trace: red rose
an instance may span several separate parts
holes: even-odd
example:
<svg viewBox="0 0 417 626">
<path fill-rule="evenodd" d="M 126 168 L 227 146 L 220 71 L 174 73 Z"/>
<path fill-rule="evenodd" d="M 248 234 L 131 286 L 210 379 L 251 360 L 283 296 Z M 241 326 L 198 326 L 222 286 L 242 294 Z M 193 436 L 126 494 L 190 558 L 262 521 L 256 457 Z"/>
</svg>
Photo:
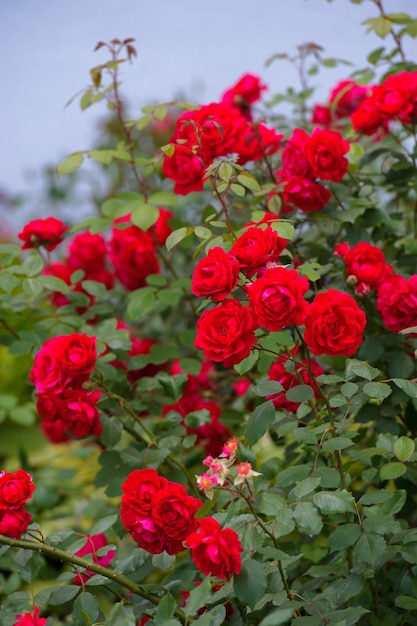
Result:
<svg viewBox="0 0 417 626">
<path fill-rule="evenodd" d="M 390 119 L 397 117 L 406 117 L 412 109 L 412 105 L 409 99 L 409 92 L 406 84 L 397 80 L 395 81 L 388 79 L 382 85 L 374 88 L 373 95 L 373 101 L 375 108 L 379 111 L 381 115 Z"/>
<path fill-rule="evenodd" d="M 352 79 L 340 81 L 330 93 L 329 101 L 332 110 L 337 118 L 341 118 L 346 117 L 356 110 L 359 105 L 367 96 L 369 89 L 369 87 L 357 85 Z"/>
<path fill-rule="evenodd" d="M 194 295 L 213 299 L 214 301 L 218 302 L 226 298 L 237 285 L 240 268 L 240 263 L 231 254 L 227 253 L 220 247 L 214 247 L 209 250 L 207 256 L 199 261 L 196 266 L 192 278 L 192 285 L 191 290 Z"/>
<path fill-rule="evenodd" d="M 311 167 L 305 155 L 305 147 L 310 138 L 304 130 L 296 128 L 294 131 L 282 153 L 282 171 L 284 175 L 288 177 L 299 176 L 304 178 L 311 177 L 312 175 Z"/>
<path fill-rule="evenodd" d="M 240 137 L 247 127 L 247 122 L 238 109 L 229 106 L 223 103 L 210 103 L 197 110 L 184 112 L 178 120 L 174 139 L 186 139 L 188 149 L 197 146 L 197 153 L 201 156 L 206 167 L 214 158 L 236 152 L 236 145 Z"/>
<path fill-rule="evenodd" d="M 243 114 L 247 114 L 250 105 L 258 101 L 261 97 L 262 91 L 267 90 L 267 86 L 263 84 L 258 76 L 248 73 L 239 79 L 237 83 L 223 93 L 222 98 L 222 102 L 230 106 L 234 106 L 239 108 Z"/>
<path fill-rule="evenodd" d="M 89 555 L 91 560 L 95 563 L 106 568 L 116 555 L 116 550 L 110 550 L 105 554 L 99 557 L 95 552 L 108 545 L 108 539 L 104 533 L 100 533 L 95 535 L 87 535 L 85 545 L 79 550 L 75 552 L 75 556 L 83 557 Z M 76 575 L 73 580 L 73 584 L 83 586 L 94 573 L 92 570 L 86 570 L 77 574 Z"/>
<path fill-rule="evenodd" d="M 174 152 L 171 156 L 166 155 L 163 160 L 162 169 L 163 174 L 175 182 L 174 189 L 175 194 L 186 195 L 191 192 L 197 192 L 202 191 L 204 184 L 204 177 L 205 169 L 211 162 L 203 163 L 201 159 L 188 146 L 181 144 L 176 144 Z"/>
<path fill-rule="evenodd" d="M 258 272 L 267 268 L 269 264 L 273 264 L 278 262 L 280 255 L 289 241 L 279 237 L 277 233 L 269 225 L 266 229 L 255 227 L 250 228 L 240 235 L 233 245 L 230 252 L 240 263 L 242 271 L 250 278 Z"/>
<path fill-rule="evenodd" d="M 347 171 L 348 161 L 344 156 L 349 150 L 350 146 L 348 142 L 343 139 L 342 135 L 338 132 L 326 129 L 315 129 L 305 146 L 305 156 L 311 168 L 312 175 L 325 180 L 330 180 L 336 182 L 340 182 Z"/>
<path fill-rule="evenodd" d="M 123 504 L 138 511 L 143 515 L 147 515 L 151 513 L 153 498 L 155 494 L 167 485 L 168 480 L 157 473 L 154 469 L 149 468 L 144 470 L 135 470 L 131 472 L 125 481 L 122 486 L 123 495 L 122 500 Z"/>
<path fill-rule="evenodd" d="M 164 549 L 170 554 L 175 554 L 184 549 L 183 542 L 190 533 L 194 532 L 197 528 L 197 522 L 195 518 L 195 513 L 203 504 L 200 500 L 188 494 L 186 489 L 183 485 L 169 481 L 167 485 L 156 493 L 153 497 L 152 508 L 152 517 L 155 525 L 161 533 Z"/>
<path fill-rule="evenodd" d="M 314 212 L 322 210 L 324 206 L 328 203 L 331 198 L 331 193 L 323 186 L 307 178 L 295 177 L 286 180 L 282 196 L 284 202 L 293 205 L 305 212 Z"/>
<path fill-rule="evenodd" d="M 37 219 L 26 224 L 22 231 L 18 234 L 18 238 L 24 242 L 22 249 L 38 248 L 43 245 L 47 251 L 52 251 L 63 241 L 64 235 L 69 226 L 64 226 L 62 221 L 53 217 L 50 217 L 45 219 Z"/>
<path fill-rule="evenodd" d="M 204 312 L 197 322 L 197 333 L 194 346 L 203 350 L 206 358 L 223 363 L 225 367 L 229 367 L 240 362 L 250 354 L 252 348 L 256 341 L 254 331 L 259 326 L 251 310 L 247 307 L 243 306 L 235 299 L 230 299 L 222 302 L 220 306 Z"/>
<path fill-rule="evenodd" d="M 30 499 L 35 488 L 31 475 L 21 469 L 14 473 L 6 472 L 0 472 L 0 509 L 18 509 L 22 507 L 28 499 Z"/>
<path fill-rule="evenodd" d="M 11 509 L 0 509 L 0 534 L 9 537 L 19 539 L 21 536 L 27 529 L 32 519 L 32 515 L 30 514 L 23 508 Z"/>
<path fill-rule="evenodd" d="M 397 333 L 406 328 L 409 328 L 417 325 L 417 275 L 412 275 L 407 281 L 404 277 L 395 274 L 385 280 L 379 287 L 377 297 L 377 308 L 386 327 L 393 332 Z"/>
<path fill-rule="evenodd" d="M 60 418 L 64 427 L 77 439 L 81 439 L 88 436 L 100 436 L 102 431 L 99 412 L 95 405 L 100 397 L 100 391 L 97 390 L 89 393 L 83 389 L 76 389 L 64 391 L 61 398 Z"/>
<path fill-rule="evenodd" d="M 68 265 L 73 271 L 79 269 L 85 270 L 86 274 L 99 272 L 106 266 L 107 252 L 107 247 L 104 238 L 99 234 L 91 234 L 87 232 L 78 234 L 73 238 L 68 247 L 69 256 L 68 257 Z"/>
<path fill-rule="evenodd" d="M 356 132 L 363 132 L 367 135 L 371 135 L 377 132 L 377 131 L 383 124 L 383 119 L 378 109 L 377 109 L 373 98 L 369 97 L 361 103 L 356 111 L 351 116 L 351 121 L 353 128 Z"/>
<path fill-rule="evenodd" d="M 291 358 L 297 362 L 289 361 L 288 355 L 281 355 L 276 362 L 271 365 L 268 372 L 268 379 L 280 382 L 285 390 L 266 398 L 272 400 L 276 409 L 283 409 L 292 413 L 296 412 L 300 404 L 299 402 L 292 402 L 285 397 L 285 392 L 301 384 L 305 384 L 310 385 L 313 389 L 317 399 L 320 395 L 319 391 L 311 378 L 308 368 L 310 365 L 315 378 L 325 372 L 318 363 L 312 358 L 310 358 L 310 364 L 306 358 L 299 362 L 297 360 L 299 353 L 299 348 L 296 346 L 290 350 Z"/>
<path fill-rule="evenodd" d="M 305 322 L 305 331 L 304 338 L 311 351 L 318 355 L 323 354 L 334 356 L 352 356 L 361 344 L 366 324 L 366 315 L 359 307 L 355 300 L 348 294 L 330 288 L 327 292 L 320 293 L 315 297 Z"/>
<path fill-rule="evenodd" d="M 39 617 L 39 610 L 38 606 L 34 606 L 33 613 L 26 612 L 24 615 L 15 615 L 18 621 L 12 626 L 46 626 L 48 619 Z"/>
<path fill-rule="evenodd" d="M 282 267 L 278 267 L 267 271 L 248 287 L 249 295 L 249 304 L 254 310 L 260 326 L 272 331 L 278 331 L 292 324 L 303 324 L 309 309 L 309 303 L 302 297 L 309 290 L 309 283 L 307 278 L 299 275 L 296 270 L 289 270 Z"/>
<path fill-rule="evenodd" d="M 160 269 L 156 253 L 155 244 L 153 240 L 152 235 L 135 226 L 130 226 L 124 229 L 117 228 L 117 224 L 130 221 L 130 214 L 115 220 L 110 243 L 110 256 L 115 268 L 115 274 L 118 280 L 130 291 L 143 287 L 146 283 L 146 279 L 149 274 L 159 273 Z"/>
<path fill-rule="evenodd" d="M 212 575 L 220 578 L 229 580 L 232 574 L 239 574 L 241 569 L 241 558 L 240 554 L 243 550 L 238 536 L 236 532 L 229 528 L 221 529 L 220 525 L 213 517 L 206 517 L 198 521 L 199 531 L 188 536 L 186 540 L 186 546 L 191 549 L 191 555 L 196 565 L 204 575 Z"/>
<path fill-rule="evenodd" d="M 161 534 L 154 521 L 151 515 L 143 515 L 136 510 L 131 508 L 122 502 L 120 513 L 123 526 L 131 535 L 133 539 L 141 549 L 143 549 L 152 554 L 159 554 L 163 552 L 165 548 Z"/>
<path fill-rule="evenodd" d="M 30 379 L 40 393 L 48 392 L 61 393 L 66 387 L 79 387 L 88 380 L 90 374 L 94 368 L 97 355 L 96 346 L 96 338 L 82 334 L 74 333 L 71 335 L 54 337 L 46 342 L 42 348 L 36 355 L 30 375 Z"/>
<path fill-rule="evenodd" d="M 332 112 L 329 106 L 322 105 L 318 104 L 314 104 L 313 111 L 311 120 L 312 124 L 317 124 L 321 126 L 326 127 L 330 126 L 332 121 Z"/>
<path fill-rule="evenodd" d="M 239 155 L 238 163 L 243 165 L 250 161 L 255 161 L 276 153 L 280 148 L 283 135 L 277 133 L 275 129 L 269 128 L 262 124 L 248 124 L 245 130 L 240 136 L 238 141 L 235 146 L 235 150 Z"/>
<path fill-rule="evenodd" d="M 346 267 L 346 272 L 347 282 L 355 285 L 355 291 L 360 294 L 368 293 L 368 291 L 377 289 L 382 282 L 391 275 L 393 270 L 392 266 L 386 263 L 383 252 L 377 247 L 365 242 L 361 242 L 351 249 L 347 244 L 337 244 L 335 248 L 335 253 L 344 260 Z"/>
</svg>

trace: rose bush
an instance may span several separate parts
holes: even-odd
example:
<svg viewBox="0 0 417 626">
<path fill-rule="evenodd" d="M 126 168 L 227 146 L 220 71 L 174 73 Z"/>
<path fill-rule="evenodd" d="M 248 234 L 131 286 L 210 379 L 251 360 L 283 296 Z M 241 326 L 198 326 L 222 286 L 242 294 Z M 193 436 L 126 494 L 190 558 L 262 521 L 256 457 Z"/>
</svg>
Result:
<svg viewBox="0 0 417 626">
<path fill-rule="evenodd" d="M 310 82 L 320 67 L 338 64 L 313 43 L 299 46 L 295 56 L 277 55 L 297 65 L 303 88 L 270 95 L 262 77 L 247 73 L 212 103 L 172 102 L 146 106 L 139 117 L 128 116 L 120 95 L 120 65 L 136 56 L 132 39 L 99 42 L 96 49 L 110 58 L 91 70 L 92 85 L 80 97 L 83 109 L 105 99 L 111 114 L 99 147 L 70 155 L 56 170 L 77 185 L 77 169 L 87 157 L 97 163 L 106 194 L 95 199 L 95 215 L 78 222 L 72 204 L 68 222 L 53 217 L 30 220 L 11 241 L 0 245 L 1 340 L 6 364 L 24 383 L 0 387 L 1 452 L 4 469 L 0 475 L 0 624 L 125 626 L 150 625 L 241 626 L 383 626 L 416 624 L 417 512 L 417 371 L 416 66 L 407 58 L 406 41 L 416 36 L 417 20 L 402 13 L 387 14 L 378 0 L 378 15 L 365 22 L 386 44 L 370 53 L 367 67 L 338 82 L 324 103 L 313 103 Z M 282 100 L 294 106 L 290 118 L 279 112 Z"/>
</svg>

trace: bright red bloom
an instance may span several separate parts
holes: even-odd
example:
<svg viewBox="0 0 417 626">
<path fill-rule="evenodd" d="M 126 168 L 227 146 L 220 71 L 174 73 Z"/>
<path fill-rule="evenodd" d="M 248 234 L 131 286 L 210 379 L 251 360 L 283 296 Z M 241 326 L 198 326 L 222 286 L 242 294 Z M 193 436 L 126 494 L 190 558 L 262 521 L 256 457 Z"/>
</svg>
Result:
<svg viewBox="0 0 417 626">
<path fill-rule="evenodd" d="M 169 224 L 169 220 L 173 218 L 173 213 L 169 210 L 162 207 L 157 208 L 159 212 L 159 216 L 156 222 L 147 232 L 154 232 L 156 240 L 159 246 L 163 246 L 165 244 L 166 240 L 173 230 Z"/>
<path fill-rule="evenodd" d="M 289 241 L 280 237 L 277 232 L 271 228 L 271 225 L 266 228 L 254 227 L 250 228 L 240 235 L 233 245 L 230 252 L 241 264 L 241 270 L 246 274 L 248 278 L 261 271 L 265 270 L 268 266 L 278 262 L 280 255 Z"/>
<path fill-rule="evenodd" d="M 183 543 L 189 534 L 193 532 L 197 529 L 197 522 L 195 518 L 196 511 L 204 504 L 199 500 L 188 494 L 186 489 L 183 485 L 169 481 L 164 488 L 160 490 L 153 496 L 152 507 L 152 518 L 163 539 L 164 549 L 170 554 L 176 554 L 184 549 Z"/>
<path fill-rule="evenodd" d="M 38 606 L 34 606 L 33 613 L 27 612 L 23 615 L 16 615 L 17 621 L 13 626 L 46 626 L 47 622 L 47 618 L 43 618 L 39 617 L 39 610 Z"/>
<path fill-rule="evenodd" d="M 375 290 L 380 286 L 382 282 L 392 274 L 393 268 L 385 260 L 383 252 L 377 247 L 365 242 L 361 242 L 351 248 L 345 243 L 335 245 L 335 253 L 342 258 L 346 266 L 346 272 L 347 282 L 355 285 L 355 292 L 362 294 L 371 290 Z"/>
<path fill-rule="evenodd" d="M 351 79 L 347 79 L 339 82 L 332 90 L 329 97 L 329 102 L 331 105 L 331 109 L 336 118 L 340 118 L 347 117 L 356 110 L 359 105 L 367 96 L 370 87 L 358 85 Z"/>
<path fill-rule="evenodd" d="M 222 98 L 222 102 L 228 105 L 237 107 L 245 114 L 250 107 L 250 105 L 260 100 L 262 92 L 268 89 L 266 85 L 263 84 L 258 76 L 248 73 L 240 78 L 237 83 L 223 93 Z"/>
<path fill-rule="evenodd" d="M 37 248 L 41 246 L 45 247 L 46 250 L 53 251 L 63 240 L 65 232 L 68 230 L 69 226 L 64 226 L 62 221 L 53 217 L 49 217 L 45 219 L 37 219 L 32 221 L 25 225 L 22 231 L 18 234 L 18 238 L 25 242 L 21 249 L 26 249 Z"/>
<path fill-rule="evenodd" d="M 229 367 L 240 362 L 249 355 L 256 341 L 254 332 L 258 325 L 256 318 L 250 309 L 244 306 L 236 299 L 223 300 L 222 304 L 211 310 L 204 311 L 197 323 L 197 332 L 194 346 L 203 350 L 205 358 L 224 363 L 224 367 Z"/>
<path fill-rule="evenodd" d="M 397 333 L 406 328 L 410 328 L 417 325 L 417 275 L 413 275 L 407 280 L 400 275 L 394 274 L 386 279 L 379 287 L 377 297 L 377 308 L 386 327 L 393 332 Z"/>
<path fill-rule="evenodd" d="M 171 156 L 164 156 L 162 167 L 163 174 L 174 181 L 174 193 L 181 195 L 186 195 L 189 193 L 202 191 L 204 184 L 204 179 L 205 169 L 210 163 L 210 161 L 203 163 L 200 157 L 186 145 L 182 144 L 176 144 L 174 152 Z"/>
<path fill-rule="evenodd" d="M 209 250 L 207 256 L 199 261 L 196 266 L 193 273 L 191 290 L 194 295 L 213 299 L 214 301 L 218 302 L 225 299 L 232 291 L 236 287 L 240 270 L 240 263 L 231 254 L 227 253 L 220 247 L 214 247 Z"/>
<path fill-rule="evenodd" d="M 257 316 L 260 326 L 272 331 L 281 331 L 284 327 L 294 324 L 300 325 L 304 323 L 307 314 L 309 310 L 309 304 L 303 297 L 309 288 L 309 283 L 307 278 L 299 275 L 296 270 L 290 270 L 280 267 L 265 271 L 264 275 L 248 286 L 249 296 L 249 304 Z"/>
<path fill-rule="evenodd" d="M 31 498 L 35 487 L 31 475 L 20 468 L 15 473 L 5 472 L 0 472 L 0 509 L 18 509 L 22 507 L 27 500 Z"/>
<path fill-rule="evenodd" d="M 144 470 L 135 470 L 130 473 L 122 486 L 123 495 L 122 500 L 124 504 L 136 510 L 144 515 L 151 514 L 153 499 L 154 495 L 168 484 L 168 480 L 157 473 L 154 469 L 149 468 Z"/>
<path fill-rule="evenodd" d="M 283 192 L 282 198 L 285 203 L 293 205 L 304 212 L 316 212 L 322 210 L 326 204 L 331 200 L 331 193 L 323 186 L 307 178 L 295 177 L 287 179 Z"/>
<path fill-rule="evenodd" d="M 110 256 L 115 268 L 115 274 L 119 281 L 130 291 L 143 287 L 146 283 L 146 279 L 149 274 L 159 273 L 160 269 L 156 253 L 155 244 L 153 240 L 152 235 L 133 225 L 123 229 L 117 228 L 117 224 L 130 221 L 130 214 L 115 220 L 110 243 Z"/>
<path fill-rule="evenodd" d="M 383 118 L 380 112 L 376 106 L 373 98 L 369 97 L 361 103 L 356 111 L 351 114 L 351 121 L 353 128 L 356 132 L 363 132 L 367 135 L 371 135 L 377 132 L 379 128 L 383 125 Z"/>
<path fill-rule="evenodd" d="M 95 552 L 108 545 L 108 540 L 104 532 L 94 535 L 87 534 L 85 545 L 79 550 L 75 552 L 75 556 L 83 557 L 88 555 L 93 562 L 104 567 L 107 567 L 116 555 L 116 550 L 110 550 L 105 554 L 99 557 Z M 87 582 L 90 577 L 94 575 L 93 570 L 85 570 L 85 571 L 77 573 L 73 580 L 73 584 L 79 585 L 81 586 Z"/>
<path fill-rule="evenodd" d="M 309 135 L 304 130 L 296 128 L 287 143 L 282 154 L 282 173 L 289 178 L 295 176 L 306 178 L 311 178 L 313 175 L 311 165 L 306 157 L 305 150 L 307 144 L 310 139 Z"/>
<path fill-rule="evenodd" d="M 241 569 L 241 553 L 243 550 L 238 536 L 236 532 L 229 528 L 221 529 L 220 524 L 213 517 L 206 517 L 198 521 L 199 527 L 199 531 L 189 535 L 186 540 L 186 546 L 191 549 L 191 555 L 196 565 L 204 575 L 211 575 L 216 576 L 221 579 L 225 579 L 229 580 L 232 574 L 239 574 Z"/>
<path fill-rule="evenodd" d="M 36 355 L 30 375 L 30 379 L 40 393 L 49 392 L 60 393 L 65 389 L 70 387 L 74 388 L 82 386 L 88 379 L 95 366 L 97 355 L 95 337 L 89 337 L 85 334 L 74 333 L 67 336 L 58 336 L 46 341 L 41 349 Z"/>
<path fill-rule="evenodd" d="M 324 180 L 330 180 L 336 182 L 340 182 L 343 178 L 347 170 L 348 164 L 348 160 L 343 156 L 349 151 L 350 147 L 349 142 L 345 141 L 340 133 L 327 129 L 316 129 L 305 145 L 305 156 L 311 169 L 312 175 Z"/>
<path fill-rule="evenodd" d="M 71 439 L 67 433 L 67 429 L 61 418 L 61 401 L 60 397 L 53 393 L 42 393 L 37 395 L 37 403 L 36 407 L 41 419 L 41 427 L 47 439 L 53 443 L 62 443 L 70 441 Z"/>
<path fill-rule="evenodd" d="M 81 439 L 91 435 L 100 436 L 102 431 L 102 427 L 100 419 L 100 414 L 96 406 L 97 402 L 100 397 L 100 391 L 97 390 L 90 393 L 83 389 L 74 389 L 64 391 L 61 397 L 60 418 L 65 429 L 69 431 L 74 438 Z"/>
<path fill-rule="evenodd" d="M 86 275 L 91 274 L 98 273 L 106 266 L 107 252 L 107 248 L 106 243 L 102 235 L 87 232 L 80 233 L 73 238 L 68 247 L 68 265 L 72 271 L 79 269 L 85 270 Z"/>
<path fill-rule="evenodd" d="M 269 128 L 262 124 L 247 124 L 246 128 L 239 138 L 235 146 L 235 150 L 239 155 L 238 163 L 243 165 L 250 161 L 256 161 L 276 153 L 280 148 L 283 137 L 283 135 L 277 133 L 275 129 Z"/>
<path fill-rule="evenodd" d="M 4 535 L 11 538 L 15 538 L 19 539 L 21 536 L 27 529 L 32 519 L 32 515 L 27 512 L 22 506 L 21 508 L 0 510 L 0 534 Z"/>
<path fill-rule="evenodd" d="M 327 292 L 320 293 L 315 297 L 305 322 L 305 330 L 304 337 L 305 341 L 313 353 L 318 355 L 323 354 L 331 356 L 352 356 L 361 344 L 366 324 L 366 315 L 350 295 L 330 288 Z"/>
</svg>

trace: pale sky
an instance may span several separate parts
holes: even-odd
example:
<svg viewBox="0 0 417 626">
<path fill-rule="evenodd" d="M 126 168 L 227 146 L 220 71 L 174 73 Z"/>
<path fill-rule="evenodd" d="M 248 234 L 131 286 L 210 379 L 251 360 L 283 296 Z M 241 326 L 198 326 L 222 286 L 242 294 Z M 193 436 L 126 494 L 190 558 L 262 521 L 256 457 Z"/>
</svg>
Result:
<svg viewBox="0 0 417 626">
<path fill-rule="evenodd" d="M 248 0 L 0 0 L 0 57 L 2 61 L 2 96 L 0 102 L 0 133 L 3 155 L 0 165 L 0 188 L 13 194 L 23 189 L 28 192 L 34 180 L 27 177 L 29 171 L 38 171 L 44 163 L 56 164 L 73 151 L 91 147 L 96 119 L 104 114 L 103 104 L 82 112 L 76 102 L 66 109 L 65 104 L 76 92 L 89 85 L 89 69 L 107 59 L 103 52 L 92 52 L 98 40 L 135 37 L 138 57 L 132 66 L 124 66 L 122 92 L 127 98 L 132 116 L 140 116 L 140 108 L 145 104 L 167 100 L 180 95 L 201 103 L 213 101 L 246 72 L 256 73 L 270 86 L 268 97 L 290 84 L 298 85 L 294 71 L 285 62 L 276 62 L 266 69 L 264 62 L 276 52 L 293 52 L 298 44 L 312 41 L 325 47 L 324 56 L 344 58 L 353 62 L 354 66 L 325 70 L 313 80 L 319 89 L 317 100 L 324 100 L 333 85 L 353 70 L 364 66 L 368 52 L 385 43 L 392 47 L 388 39 L 383 42 L 374 35 L 366 35 L 362 20 L 377 14 L 372 0 L 366 0 L 360 5 L 343 0 Z M 416 0 L 384 0 L 386 11 L 417 11 Z M 417 40 L 409 40 L 408 51 L 417 58 Z"/>
</svg>

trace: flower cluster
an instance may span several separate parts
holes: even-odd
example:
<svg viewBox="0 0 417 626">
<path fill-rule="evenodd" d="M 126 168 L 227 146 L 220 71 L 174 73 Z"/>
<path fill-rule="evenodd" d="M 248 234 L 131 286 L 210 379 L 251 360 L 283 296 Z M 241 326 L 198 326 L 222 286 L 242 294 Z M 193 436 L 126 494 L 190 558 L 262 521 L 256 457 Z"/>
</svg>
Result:
<svg viewBox="0 0 417 626">
<path fill-rule="evenodd" d="M 210 500 L 213 496 L 215 487 L 230 484 L 236 486 L 251 478 L 260 474 L 252 469 L 251 464 L 245 461 L 239 463 L 236 456 L 239 443 L 237 438 L 230 438 L 223 446 L 220 455 L 216 458 L 209 456 L 203 460 L 203 465 L 208 468 L 206 472 L 200 476 L 196 476 L 196 485 Z"/>
<path fill-rule="evenodd" d="M 347 243 L 340 243 L 335 246 L 335 251 L 336 255 L 343 259 L 346 267 L 346 279 L 349 284 L 354 286 L 355 292 L 359 295 L 364 295 L 370 291 L 377 290 L 380 285 L 392 274 L 393 269 L 391 265 L 386 262 L 383 252 L 378 247 L 365 242 L 361 242 L 351 248 Z"/>
<path fill-rule="evenodd" d="M 152 469 L 132 471 L 122 486 L 121 520 L 124 527 L 141 548 L 153 554 L 158 554 L 164 551 L 172 555 L 184 550 L 184 540 L 197 529 L 196 512 L 202 505 L 201 501 L 189 495 L 184 485 L 168 480 Z"/>
<path fill-rule="evenodd" d="M 45 433 L 52 442 L 60 442 L 68 440 L 68 432 L 76 439 L 83 438 L 90 435 L 101 435 L 101 425 L 99 413 L 96 405 L 100 395 L 99 391 L 90 392 L 83 388 L 84 383 L 88 381 L 95 366 L 97 354 L 95 337 L 89 337 L 85 334 L 74 333 L 70 335 L 54 337 L 45 342 L 40 351 L 36 354 L 30 375 L 30 379 L 37 389 L 37 410 L 42 419 L 42 426 Z"/>
<path fill-rule="evenodd" d="M 355 131 L 364 133 L 368 135 L 372 135 L 381 130 L 386 130 L 390 123 L 397 120 L 403 124 L 410 124 L 417 116 L 417 71 L 409 72 L 405 71 L 387 77 L 381 84 L 373 87 L 370 96 L 363 100 L 351 116 L 352 125 Z"/>
<path fill-rule="evenodd" d="M 315 212 L 321 210 L 330 199 L 330 193 L 322 184 L 315 182 L 316 178 L 327 181 L 340 182 L 346 173 L 349 162 L 345 156 L 350 148 L 349 142 L 345 141 L 340 133 L 332 130 L 315 128 L 310 137 L 306 131 L 296 128 L 288 141 L 282 153 L 282 169 L 277 172 L 278 181 L 283 187 L 282 197 L 285 204 L 285 211 L 289 211 L 293 205 L 305 212 Z"/>
<path fill-rule="evenodd" d="M 177 121 L 174 133 L 171 139 L 173 151 L 165 155 L 162 168 L 164 175 L 175 181 L 174 192 L 183 195 L 196 191 L 201 191 L 204 185 L 206 169 L 216 158 L 229 155 L 236 155 L 240 164 L 258 160 L 279 150 L 282 136 L 272 129 L 259 122 L 252 122 L 251 117 L 250 105 L 259 99 L 261 91 L 265 88 L 256 77 L 247 74 L 233 87 L 224 93 L 222 101 L 202 106 L 196 110 L 184 112 Z"/>
<path fill-rule="evenodd" d="M 328 99 L 328 103 L 324 105 L 315 105 L 313 110 L 312 121 L 313 124 L 318 124 L 325 127 L 334 126 L 337 121 L 347 117 L 356 111 L 361 102 L 367 98 L 370 87 L 359 85 L 352 79 L 347 79 L 339 82 L 331 91 Z"/>
<path fill-rule="evenodd" d="M 20 538 L 22 534 L 26 531 L 31 521 L 32 517 L 25 509 L 25 504 L 32 496 L 35 487 L 31 475 L 19 468 L 15 473 L 0 471 L 0 534 L 14 538 Z"/>
</svg>

